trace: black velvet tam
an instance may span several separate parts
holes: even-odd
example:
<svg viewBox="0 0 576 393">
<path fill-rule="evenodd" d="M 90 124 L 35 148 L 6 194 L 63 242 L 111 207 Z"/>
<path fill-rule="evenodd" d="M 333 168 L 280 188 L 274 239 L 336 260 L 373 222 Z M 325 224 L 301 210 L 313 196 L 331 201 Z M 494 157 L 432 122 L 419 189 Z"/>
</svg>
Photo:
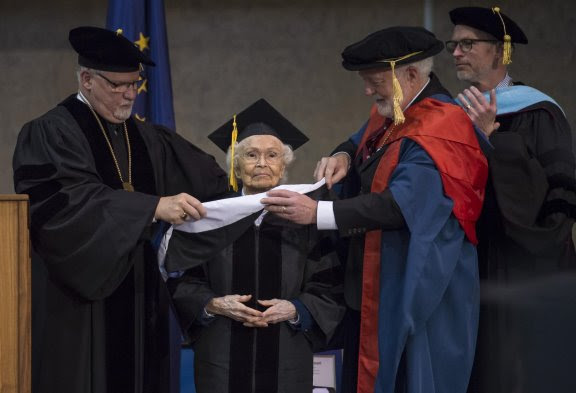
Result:
<svg viewBox="0 0 576 393">
<path fill-rule="evenodd" d="M 376 68 L 388 69 L 391 66 L 389 61 L 397 59 L 414 54 L 401 60 L 396 61 L 396 65 L 402 65 L 412 63 L 435 55 L 442 51 L 444 45 L 441 41 L 437 39 L 433 33 L 421 27 L 396 26 L 377 31 L 369 35 L 360 41 L 346 47 L 342 53 L 343 67 L 348 70 L 355 71 Z"/>
<path fill-rule="evenodd" d="M 485 32 L 493 36 L 498 40 L 503 41 L 505 33 L 502 21 L 504 21 L 506 32 L 511 38 L 511 43 L 527 44 L 528 40 L 526 36 L 519 26 L 510 18 L 501 12 L 502 20 L 500 19 L 499 15 L 490 8 L 476 7 L 460 7 L 449 12 L 450 19 L 454 25 L 465 25 Z"/>
<path fill-rule="evenodd" d="M 238 128 L 237 142 L 254 135 L 271 135 L 275 136 L 285 144 L 289 145 L 295 150 L 309 140 L 308 137 L 304 134 L 263 98 L 257 101 L 245 109 L 236 116 L 237 130 Z M 222 151 L 226 152 L 231 143 L 231 139 L 233 128 L 233 117 L 209 135 L 208 138 L 219 147 Z"/>
<path fill-rule="evenodd" d="M 69 33 L 69 40 L 73 48 L 78 54 L 78 61 L 79 65 L 97 70 L 115 72 L 128 72 L 139 71 L 141 62 L 143 64 L 154 66 L 154 62 L 132 42 L 120 33 L 101 28 L 88 26 L 83 26 L 72 29 Z"/>
</svg>

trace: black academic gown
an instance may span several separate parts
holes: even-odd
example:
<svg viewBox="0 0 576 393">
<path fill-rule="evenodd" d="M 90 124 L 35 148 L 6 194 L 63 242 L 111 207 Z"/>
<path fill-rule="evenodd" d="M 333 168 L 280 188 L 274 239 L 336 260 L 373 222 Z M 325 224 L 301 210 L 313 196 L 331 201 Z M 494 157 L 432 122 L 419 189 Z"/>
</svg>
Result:
<svg viewBox="0 0 576 393">
<path fill-rule="evenodd" d="M 151 222 L 160 196 L 186 192 L 201 200 L 216 198 L 226 191 L 226 176 L 213 159 L 171 131 L 129 118 L 127 122 L 132 158 L 132 182 L 136 192 L 124 191 L 103 135 L 88 107 L 73 95 L 60 105 L 24 126 L 19 136 L 13 159 L 15 190 L 30 196 L 32 244 L 38 258 L 33 261 L 33 391 L 47 393 L 114 393 L 169 392 L 168 295 L 159 276 L 155 255 L 150 240 L 155 227 Z"/>
<path fill-rule="evenodd" d="M 183 276 L 169 281 L 177 311 L 185 330 L 189 333 L 195 353 L 195 378 L 197 393 L 281 393 L 310 392 L 312 388 L 313 351 L 321 348 L 331 336 L 343 315 L 344 310 L 340 275 L 332 237 L 328 231 L 320 235 L 313 225 L 303 226 L 290 223 L 269 213 L 258 228 L 253 224 L 254 216 L 249 217 L 242 234 L 213 258 L 205 263 L 191 268 L 184 258 L 188 248 L 193 254 L 198 255 L 196 236 L 175 231 L 170 241 L 165 262 L 170 270 L 189 267 Z M 231 294 L 253 294 L 249 307 L 265 310 L 255 303 L 256 299 L 297 299 L 306 307 L 312 317 L 311 326 L 303 330 L 292 326 L 286 321 L 263 328 L 248 328 L 230 318 L 219 316 L 207 320 L 204 315 L 204 307 L 211 298 Z"/>
<path fill-rule="evenodd" d="M 574 177 L 575 167 L 571 131 L 564 115 L 557 106 L 549 102 L 540 102 L 515 113 L 498 116 L 496 120 L 501 123 L 500 128 L 489 137 L 494 149 L 488 156 L 490 172 L 483 211 L 477 227 L 479 236 L 478 253 L 482 293 L 492 294 L 508 287 L 538 285 L 555 282 L 555 276 L 576 268 L 576 257 L 572 240 L 572 229 L 576 215 L 576 181 Z M 535 309 L 510 306 L 505 294 L 500 300 L 491 295 L 481 306 L 479 332 L 475 365 L 468 392 L 486 392 L 495 393 L 517 391 L 529 392 L 562 391 L 550 384 L 559 381 L 559 372 L 568 359 L 576 360 L 575 356 L 565 357 L 562 347 L 550 348 L 542 355 L 529 353 L 529 348 L 538 347 L 535 342 L 523 342 L 523 337 L 540 337 L 541 342 L 550 342 L 551 319 Z M 555 371 L 540 379 L 546 381 L 547 389 L 541 390 L 532 378 L 542 375 L 544 367 L 552 364 Z M 558 305 L 554 299 L 567 295 L 558 293 L 551 287 L 548 310 Z"/>
</svg>

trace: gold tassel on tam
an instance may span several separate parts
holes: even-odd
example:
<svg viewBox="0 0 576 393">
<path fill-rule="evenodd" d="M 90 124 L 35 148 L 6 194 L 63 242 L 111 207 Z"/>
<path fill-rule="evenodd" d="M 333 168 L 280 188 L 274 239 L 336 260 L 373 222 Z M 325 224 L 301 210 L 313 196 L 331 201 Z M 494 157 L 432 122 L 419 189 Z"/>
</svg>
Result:
<svg viewBox="0 0 576 393">
<path fill-rule="evenodd" d="M 503 19 L 500 13 L 500 8 L 498 7 L 494 7 L 493 6 L 492 11 L 498 15 L 501 21 L 503 27 L 504 33 L 503 42 L 504 40 L 503 51 L 503 65 L 507 65 L 512 63 L 511 58 L 512 49 L 511 46 L 511 36 L 507 34 L 506 29 L 506 27 Z"/>
<path fill-rule="evenodd" d="M 123 30 L 120 28 L 119 27 L 116 31 L 116 35 L 118 36 L 123 34 Z"/>
<path fill-rule="evenodd" d="M 403 94 L 401 86 L 395 74 L 395 67 L 397 62 L 407 59 L 418 54 L 422 53 L 422 51 L 417 51 L 404 56 L 392 59 L 388 59 L 378 60 L 378 62 L 386 63 L 390 64 L 392 73 L 393 93 L 394 124 L 397 125 L 404 123 L 405 119 L 401 105 L 403 98 Z"/>
<path fill-rule="evenodd" d="M 231 155 L 230 164 L 229 184 L 232 189 L 236 192 L 238 191 L 238 185 L 234 169 L 235 164 L 234 166 L 235 147 L 238 133 L 236 119 L 236 115 L 234 115 L 233 122 L 233 128 L 230 147 L 230 157 Z"/>
<path fill-rule="evenodd" d="M 390 62 L 392 74 L 393 92 L 393 97 L 394 119 L 394 124 L 397 125 L 404 123 L 405 119 L 401 106 L 400 106 L 403 100 L 403 94 L 401 86 L 395 74 L 395 60 Z"/>
<path fill-rule="evenodd" d="M 512 63 L 511 58 L 511 51 L 512 53 L 511 44 L 511 36 L 506 34 L 504 37 L 503 59 L 503 64 L 507 65 Z"/>
</svg>

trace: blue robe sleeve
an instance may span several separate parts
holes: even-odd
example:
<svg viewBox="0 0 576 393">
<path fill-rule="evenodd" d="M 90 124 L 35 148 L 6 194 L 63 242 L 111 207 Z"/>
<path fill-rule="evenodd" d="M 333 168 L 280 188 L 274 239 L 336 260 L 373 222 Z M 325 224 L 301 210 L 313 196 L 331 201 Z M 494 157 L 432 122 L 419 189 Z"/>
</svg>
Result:
<svg viewBox="0 0 576 393">
<path fill-rule="evenodd" d="M 395 380 L 402 372 L 408 381 L 408 386 L 416 384 L 428 387 L 421 392 L 456 391 L 465 391 L 473 360 L 478 319 L 479 287 L 476 253 L 474 246 L 467 240 L 459 223 L 452 213 L 453 201 L 444 194 L 441 176 L 429 155 L 417 143 L 405 139 L 401 148 L 398 165 L 393 172 L 389 184 L 389 188 L 402 212 L 407 228 L 382 232 L 381 265 L 379 311 L 379 348 L 380 364 L 376 384 L 376 391 L 394 391 Z M 404 356 L 406 362 L 400 372 L 400 360 Z"/>
</svg>

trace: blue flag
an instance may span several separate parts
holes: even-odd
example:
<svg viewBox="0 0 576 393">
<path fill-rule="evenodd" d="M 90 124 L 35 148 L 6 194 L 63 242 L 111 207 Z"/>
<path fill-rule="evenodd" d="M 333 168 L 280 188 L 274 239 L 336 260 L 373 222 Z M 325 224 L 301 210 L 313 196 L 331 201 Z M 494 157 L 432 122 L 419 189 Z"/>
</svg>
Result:
<svg viewBox="0 0 576 393">
<path fill-rule="evenodd" d="M 163 0 L 109 0 L 107 19 L 107 28 L 114 31 L 122 28 L 122 34 L 133 42 L 155 62 L 155 67 L 145 66 L 143 74 L 144 82 L 138 91 L 138 96 L 134 105 L 133 114 L 138 118 L 152 123 L 164 125 L 173 130 L 175 126 L 172 96 L 172 90 L 164 8 Z"/>
<path fill-rule="evenodd" d="M 121 29 L 123 35 L 132 41 L 153 60 L 156 66 L 144 66 L 143 74 L 144 82 L 138 90 L 138 95 L 133 108 L 133 115 L 141 120 L 163 125 L 171 129 L 175 130 L 171 79 L 165 17 L 163 0 L 109 0 L 107 19 L 107 28 L 114 31 Z M 167 393 L 178 393 L 180 382 L 180 359 L 181 337 L 177 321 L 173 313 L 170 313 L 170 345 L 171 349 L 170 386 Z M 159 240 L 167 226 L 161 224 L 156 233 L 155 246 L 159 244 Z"/>
<path fill-rule="evenodd" d="M 143 74 L 144 82 L 138 89 L 138 95 L 133 108 L 133 115 L 141 120 L 163 125 L 175 131 L 175 127 L 171 80 L 164 8 L 163 0 L 109 0 L 107 19 L 107 28 L 114 31 L 121 29 L 123 35 L 132 41 L 153 60 L 156 66 L 144 66 Z M 155 248 L 159 246 L 162 236 L 169 226 L 165 223 L 161 222 L 155 233 L 152 243 Z"/>
</svg>

